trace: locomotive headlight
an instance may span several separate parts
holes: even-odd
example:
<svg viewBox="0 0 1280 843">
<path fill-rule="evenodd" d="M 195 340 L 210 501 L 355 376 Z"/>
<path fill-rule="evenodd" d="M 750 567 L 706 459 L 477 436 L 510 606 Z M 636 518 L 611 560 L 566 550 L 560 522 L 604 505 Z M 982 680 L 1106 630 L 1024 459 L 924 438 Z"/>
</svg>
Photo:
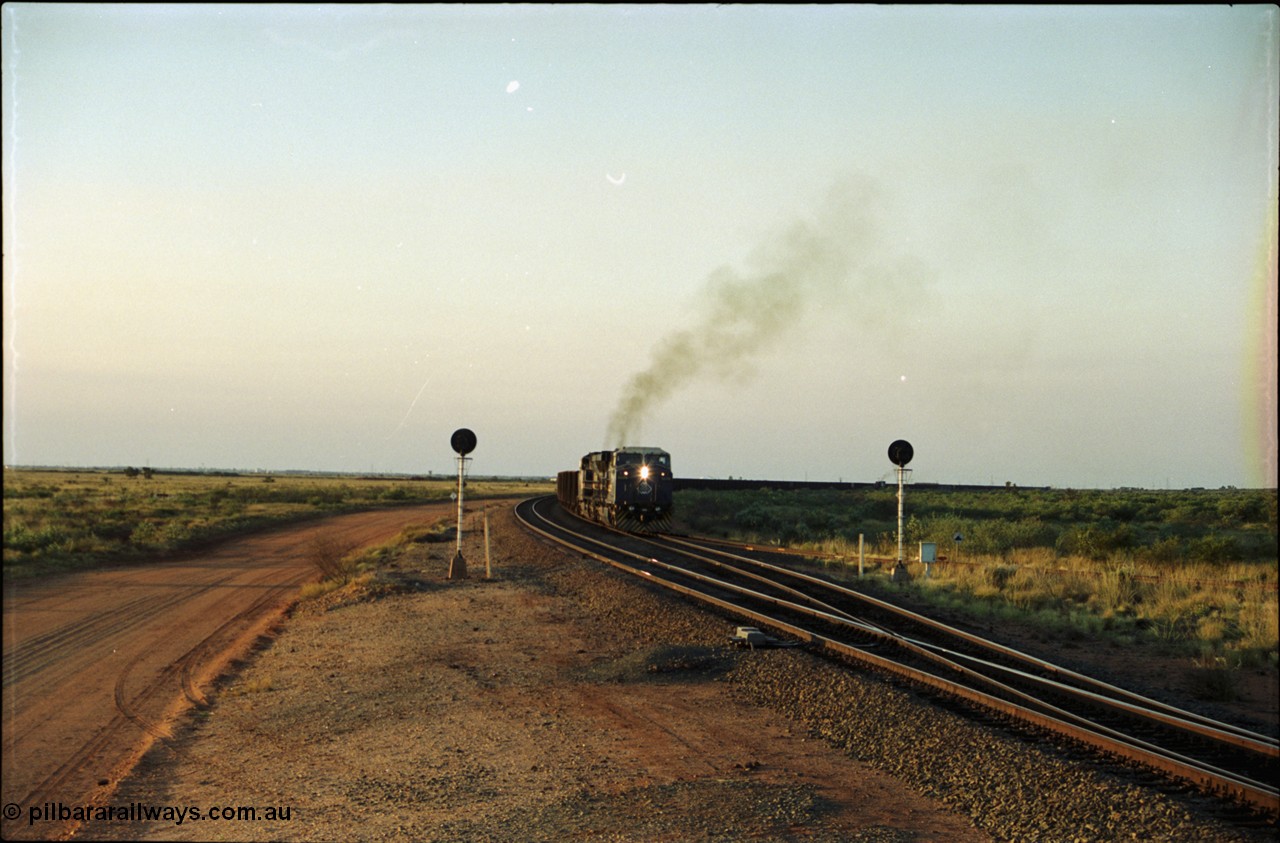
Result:
<svg viewBox="0 0 1280 843">
<path fill-rule="evenodd" d="M 640 469 L 640 476 L 642 480 L 647 480 L 650 475 L 650 470 L 647 465 L 643 465 Z"/>
</svg>

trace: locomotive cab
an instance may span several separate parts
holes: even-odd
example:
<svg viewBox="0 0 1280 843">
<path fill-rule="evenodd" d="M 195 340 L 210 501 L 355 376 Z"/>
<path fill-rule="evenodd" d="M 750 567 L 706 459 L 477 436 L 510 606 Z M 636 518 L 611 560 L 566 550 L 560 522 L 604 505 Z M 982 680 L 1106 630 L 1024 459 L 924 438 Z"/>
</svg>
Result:
<svg viewBox="0 0 1280 843">
<path fill-rule="evenodd" d="M 673 483 L 669 454 L 661 449 L 651 448 L 623 448 L 615 452 L 614 481 L 614 525 L 627 529 L 664 529 L 669 522 L 673 499 Z"/>
<path fill-rule="evenodd" d="M 625 447 L 610 451 L 594 452 L 583 456 L 574 492 L 577 513 L 594 520 L 627 530 L 652 532 L 668 529 L 673 505 L 673 482 L 670 454 L 663 449 L 651 447 Z M 562 503 L 568 496 L 562 493 Z"/>
</svg>

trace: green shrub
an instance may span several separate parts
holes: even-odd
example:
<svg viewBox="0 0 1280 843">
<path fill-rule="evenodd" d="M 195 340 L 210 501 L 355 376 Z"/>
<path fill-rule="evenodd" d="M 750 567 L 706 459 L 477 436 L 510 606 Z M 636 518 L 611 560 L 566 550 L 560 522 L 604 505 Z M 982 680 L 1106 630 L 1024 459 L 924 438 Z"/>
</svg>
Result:
<svg viewBox="0 0 1280 843">
<path fill-rule="evenodd" d="M 1239 542 L 1233 537 L 1222 535 L 1205 535 L 1187 543 L 1187 558 L 1192 561 L 1211 563 L 1219 563 L 1240 561 L 1243 557 Z"/>
<path fill-rule="evenodd" d="M 70 531 L 55 525 L 45 525 L 33 530 L 24 524 L 20 523 L 5 528 L 4 533 L 5 548 L 33 554 L 43 551 L 59 549 L 67 543 L 71 536 Z"/>
<path fill-rule="evenodd" d="M 144 548 L 159 545 L 162 540 L 162 529 L 152 521 L 142 521 L 132 529 L 129 540 L 131 544 Z"/>
</svg>

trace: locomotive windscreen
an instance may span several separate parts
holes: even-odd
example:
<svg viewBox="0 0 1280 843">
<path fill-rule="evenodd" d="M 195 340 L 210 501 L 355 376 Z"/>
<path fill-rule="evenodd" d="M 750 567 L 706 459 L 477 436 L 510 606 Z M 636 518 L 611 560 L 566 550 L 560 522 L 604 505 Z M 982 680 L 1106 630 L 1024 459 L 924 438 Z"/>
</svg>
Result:
<svg viewBox="0 0 1280 843">
<path fill-rule="evenodd" d="M 644 453 L 620 451 L 617 456 L 617 464 L 621 466 L 628 465 L 638 465 L 642 464 L 655 465 L 664 468 L 669 468 L 669 455 L 664 452 Z"/>
</svg>

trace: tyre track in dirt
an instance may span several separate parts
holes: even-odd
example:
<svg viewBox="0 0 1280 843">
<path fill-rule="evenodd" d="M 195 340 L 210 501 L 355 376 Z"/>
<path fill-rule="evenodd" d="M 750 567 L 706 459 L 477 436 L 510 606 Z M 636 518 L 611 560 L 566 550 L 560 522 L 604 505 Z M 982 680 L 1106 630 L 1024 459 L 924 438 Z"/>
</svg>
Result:
<svg viewBox="0 0 1280 843">
<path fill-rule="evenodd" d="M 185 709 L 206 704 L 203 689 L 277 622 L 303 582 L 319 576 L 311 560 L 318 539 L 352 548 L 387 541 L 408 525 L 441 518 L 450 506 L 431 505 L 337 516 L 237 538 L 178 560 L 66 575 L 35 583 L 7 584 L 4 597 L 3 716 L 3 801 L 21 806 L 21 817 L 3 822 L 4 839 L 58 839 L 74 834 L 76 823 L 27 823 L 27 809 L 49 803 L 79 806 L 104 804 L 118 782 L 152 743 L 169 739 L 169 723 Z"/>
</svg>

